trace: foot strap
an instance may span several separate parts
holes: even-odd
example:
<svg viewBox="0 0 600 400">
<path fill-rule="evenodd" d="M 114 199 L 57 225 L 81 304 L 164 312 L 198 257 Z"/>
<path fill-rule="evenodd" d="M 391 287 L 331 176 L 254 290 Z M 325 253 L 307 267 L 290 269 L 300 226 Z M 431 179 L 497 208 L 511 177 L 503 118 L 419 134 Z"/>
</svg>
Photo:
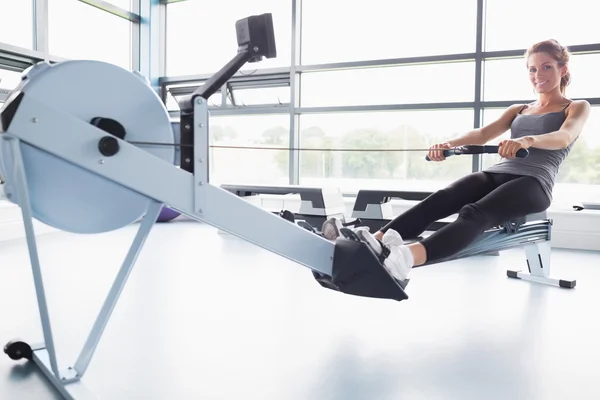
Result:
<svg viewBox="0 0 600 400">
<path fill-rule="evenodd" d="M 390 248 L 381 241 L 382 240 L 376 239 L 379 243 L 382 249 L 382 253 L 378 256 L 380 262 L 383 264 L 385 259 L 388 258 L 391 253 L 391 252 Z"/>
<path fill-rule="evenodd" d="M 388 246 L 384 244 L 381 240 L 375 238 L 381 246 L 382 253 L 377 255 L 378 260 L 383 264 L 385 259 L 392 253 Z M 341 235 L 348 239 L 354 240 L 363 243 L 357 235 L 351 229 L 345 228 L 341 228 L 340 231 Z"/>
</svg>

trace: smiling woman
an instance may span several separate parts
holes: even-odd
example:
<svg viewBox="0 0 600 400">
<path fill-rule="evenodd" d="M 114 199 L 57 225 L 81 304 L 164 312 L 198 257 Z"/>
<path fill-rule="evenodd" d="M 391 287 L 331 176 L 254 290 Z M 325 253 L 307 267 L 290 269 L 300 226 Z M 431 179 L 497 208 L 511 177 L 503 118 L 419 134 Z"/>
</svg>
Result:
<svg viewBox="0 0 600 400">
<path fill-rule="evenodd" d="M 481 130 L 486 141 L 495 139 L 508 129 L 512 130 L 510 137 L 499 142 L 500 148 L 498 155 L 502 160 L 483 171 L 494 173 L 505 173 L 523 176 L 534 177 L 542 187 L 546 197 L 552 200 L 555 183 L 560 167 L 571 151 L 586 123 L 590 114 L 590 104 L 584 100 L 574 101 L 565 96 L 566 89 L 571 79 L 569 68 L 570 54 L 567 48 L 554 40 L 545 40 L 530 47 L 525 54 L 525 58 L 529 73 L 529 80 L 538 96 L 537 101 L 529 104 L 512 106 L 493 122 L 487 125 Z M 514 154 L 522 148 L 530 150 L 529 158 L 515 159 Z"/>
</svg>

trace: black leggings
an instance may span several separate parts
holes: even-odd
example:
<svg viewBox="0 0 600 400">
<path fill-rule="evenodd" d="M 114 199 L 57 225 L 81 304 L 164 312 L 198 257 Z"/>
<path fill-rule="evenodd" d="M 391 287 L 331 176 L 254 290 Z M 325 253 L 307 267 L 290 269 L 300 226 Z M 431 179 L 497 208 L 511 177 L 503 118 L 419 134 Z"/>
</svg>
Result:
<svg viewBox="0 0 600 400">
<path fill-rule="evenodd" d="M 459 218 L 421 240 L 427 254 L 427 262 L 431 262 L 449 257 L 466 247 L 486 230 L 506 222 L 514 218 L 544 211 L 550 206 L 550 200 L 543 190 L 541 185 L 534 177 L 482 172 L 475 172 L 456 181 L 447 187 L 434 193 L 384 226 L 380 231 L 384 232 L 388 229 L 396 230 L 402 237 L 408 239 L 418 237 L 435 221 L 457 213 Z"/>
</svg>

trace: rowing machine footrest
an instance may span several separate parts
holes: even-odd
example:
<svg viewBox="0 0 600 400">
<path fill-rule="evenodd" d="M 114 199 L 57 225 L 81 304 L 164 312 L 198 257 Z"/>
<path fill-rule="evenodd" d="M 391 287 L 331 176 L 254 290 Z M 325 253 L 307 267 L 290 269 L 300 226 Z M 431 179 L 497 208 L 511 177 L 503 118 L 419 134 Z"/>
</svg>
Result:
<svg viewBox="0 0 600 400">
<path fill-rule="evenodd" d="M 344 293 L 358 296 L 385 299 L 391 299 L 399 301 L 405 300 L 409 298 L 404 290 L 409 280 L 400 282 L 393 278 L 387 271 L 373 251 L 364 242 L 339 237 L 336 242 L 331 277 L 313 270 L 313 276 L 323 287 Z"/>
</svg>

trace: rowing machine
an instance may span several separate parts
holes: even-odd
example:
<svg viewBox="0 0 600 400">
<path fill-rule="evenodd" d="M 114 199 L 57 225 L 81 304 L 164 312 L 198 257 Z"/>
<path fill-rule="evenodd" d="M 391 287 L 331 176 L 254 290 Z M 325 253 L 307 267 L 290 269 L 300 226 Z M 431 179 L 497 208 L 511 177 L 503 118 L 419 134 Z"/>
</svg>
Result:
<svg viewBox="0 0 600 400">
<path fill-rule="evenodd" d="M 168 112 L 155 92 L 140 76 L 113 65 L 97 61 L 67 61 L 55 64 L 39 63 L 24 72 L 20 84 L 11 94 L 0 111 L 0 173 L 6 180 L 6 197 L 21 208 L 43 332 L 44 343 L 33 346 L 21 341 L 8 343 L 4 350 L 13 359 L 26 358 L 36 363 L 65 399 L 94 399 L 82 380 L 134 264 L 164 204 L 197 221 L 206 223 L 331 278 L 332 288 L 346 294 L 402 301 L 408 298 L 401 284 L 391 277 L 373 251 L 364 243 L 342 238 L 333 243 L 250 203 L 232 193 L 209 183 L 208 158 L 209 115 L 206 100 L 247 62 L 256 62 L 276 55 L 271 14 L 265 14 L 236 21 L 238 51 L 235 57 L 201 87 L 181 101 L 181 143 L 181 169 L 174 165 L 174 138 Z M 140 221 L 138 230 L 81 351 L 75 363 L 64 369 L 59 368 L 33 224 L 33 218 L 61 230 L 76 233 L 98 233 L 112 231 Z M 130 142 L 151 141 L 168 145 L 141 148 Z"/>
</svg>

